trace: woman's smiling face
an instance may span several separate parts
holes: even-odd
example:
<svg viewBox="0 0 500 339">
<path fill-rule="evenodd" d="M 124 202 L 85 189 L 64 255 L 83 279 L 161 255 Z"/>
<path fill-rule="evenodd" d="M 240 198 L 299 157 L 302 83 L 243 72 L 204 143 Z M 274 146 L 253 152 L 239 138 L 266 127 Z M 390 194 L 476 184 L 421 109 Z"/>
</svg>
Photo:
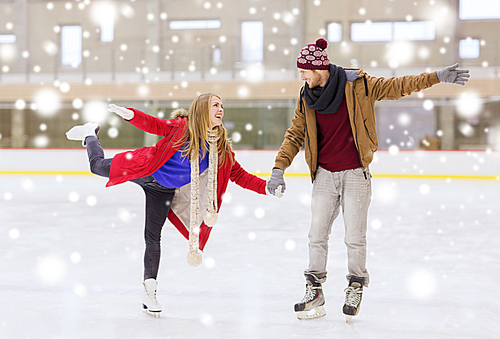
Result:
<svg viewBox="0 0 500 339">
<path fill-rule="evenodd" d="M 222 102 L 220 98 L 216 96 L 212 96 L 211 98 L 210 109 L 210 118 L 211 128 L 222 125 L 222 119 L 224 114 Z"/>
</svg>

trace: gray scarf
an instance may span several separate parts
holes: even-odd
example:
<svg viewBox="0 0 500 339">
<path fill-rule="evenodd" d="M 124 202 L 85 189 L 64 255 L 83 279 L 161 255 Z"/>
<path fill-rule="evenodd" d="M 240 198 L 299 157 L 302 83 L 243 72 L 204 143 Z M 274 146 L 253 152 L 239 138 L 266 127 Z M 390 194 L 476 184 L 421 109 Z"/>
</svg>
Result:
<svg viewBox="0 0 500 339">
<path fill-rule="evenodd" d="M 330 76 L 324 87 L 317 86 L 311 89 L 310 89 L 306 81 L 304 94 L 305 100 L 308 107 L 322 114 L 334 113 L 338 111 L 344 95 L 346 81 L 347 79 L 345 70 L 342 67 L 330 64 Z"/>
</svg>

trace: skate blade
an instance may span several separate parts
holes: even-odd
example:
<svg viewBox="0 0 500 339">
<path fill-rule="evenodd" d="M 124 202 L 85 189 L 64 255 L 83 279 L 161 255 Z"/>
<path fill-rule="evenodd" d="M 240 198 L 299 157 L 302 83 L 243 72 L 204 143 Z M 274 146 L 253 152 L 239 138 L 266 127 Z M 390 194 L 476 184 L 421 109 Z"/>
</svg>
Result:
<svg viewBox="0 0 500 339">
<path fill-rule="evenodd" d="M 297 318 L 300 320 L 307 320 L 314 319 L 322 317 L 326 315 L 326 312 L 323 306 L 319 306 L 307 311 L 303 311 L 297 312 Z"/>
<path fill-rule="evenodd" d="M 344 314 L 346 317 L 346 324 L 351 322 L 352 318 L 358 314 L 359 312 L 359 307 L 357 311 L 354 315 L 350 315 Z"/>
<path fill-rule="evenodd" d="M 144 309 L 143 311 L 145 314 L 154 318 L 160 318 L 161 311 L 157 312 L 153 312 L 148 310 L 149 309 Z"/>
<path fill-rule="evenodd" d="M 346 317 L 346 324 L 350 323 L 353 317 L 357 315 L 358 315 L 360 309 L 358 306 L 358 309 L 357 309 L 355 314 L 353 315 L 349 315 L 344 313 L 344 314 Z"/>
<path fill-rule="evenodd" d="M 147 306 L 144 303 L 142 304 L 143 312 L 146 314 L 152 317 L 156 318 L 160 318 L 161 309 L 158 311 L 150 311 Z"/>
</svg>

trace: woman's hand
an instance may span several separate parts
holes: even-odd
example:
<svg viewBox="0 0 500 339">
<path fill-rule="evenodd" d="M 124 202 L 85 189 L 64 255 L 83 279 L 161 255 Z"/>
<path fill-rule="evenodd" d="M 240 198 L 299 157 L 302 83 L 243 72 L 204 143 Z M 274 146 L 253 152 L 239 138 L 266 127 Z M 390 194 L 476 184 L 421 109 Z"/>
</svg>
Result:
<svg viewBox="0 0 500 339">
<path fill-rule="evenodd" d="M 126 120 L 130 120 L 134 117 L 134 113 L 132 110 L 122 107 L 118 106 L 114 104 L 109 104 L 109 108 L 107 110 L 120 116 L 124 119 Z"/>
</svg>

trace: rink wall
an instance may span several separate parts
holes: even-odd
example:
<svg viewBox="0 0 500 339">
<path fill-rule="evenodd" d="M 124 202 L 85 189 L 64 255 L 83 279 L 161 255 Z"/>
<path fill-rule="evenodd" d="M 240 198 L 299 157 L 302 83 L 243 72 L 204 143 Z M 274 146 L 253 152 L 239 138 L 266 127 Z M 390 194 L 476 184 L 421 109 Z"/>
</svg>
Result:
<svg viewBox="0 0 500 339">
<path fill-rule="evenodd" d="M 420 177 L 478 179 L 500 180 L 500 151 L 436 151 L 408 150 L 393 152 L 381 150 L 376 153 L 370 168 L 374 177 Z M 86 153 L 86 149 L 0 149 L 0 174 L 56 174 L 79 175 L 90 175 Z M 274 163 L 277 150 L 236 150 L 236 158 L 247 171 L 264 176 L 269 176 Z M 303 150 L 296 157 L 290 168 L 286 170 L 286 175 L 309 176 Z M 111 157 L 124 149 L 105 150 L 107 157 Z"/>
</svg>

